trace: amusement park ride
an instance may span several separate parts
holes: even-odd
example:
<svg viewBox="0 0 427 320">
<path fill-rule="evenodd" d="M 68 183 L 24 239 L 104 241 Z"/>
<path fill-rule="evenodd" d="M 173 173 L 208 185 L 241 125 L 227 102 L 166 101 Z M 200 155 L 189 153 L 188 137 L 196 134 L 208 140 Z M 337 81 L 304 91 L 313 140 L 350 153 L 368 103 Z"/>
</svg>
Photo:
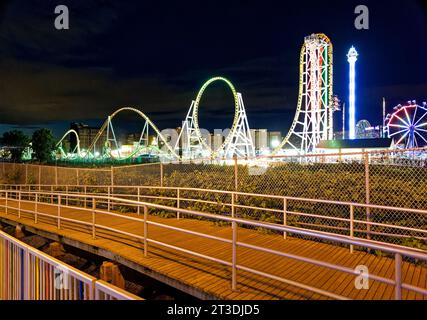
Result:
<svg viewBox="0 0 427 320">
<path fill-rule="evenodd" d="M 195 99 L 191 104 L 181 130 L 175 141 L 169 141 L 160 131 L 147 115 L 135 108 L 128 107 L 120 108 L 107 118 L 92 143 L 87 150 L 81 150 L 78 134 L 75 130 L 69 130 L 57 144 L 56 157 L 62 159 L 112 159 L 121 160 L 143 156 L 157 156 L 160 160 L 199 159 L 230 159 L 236 156 L 240 158 L 255 158 L 255 150 L 245 109 L 242 96 L 228 79 L 221 77 L 215 77 L 210 79 L 202 86 Z M 282 155 L 290 152 L 304 155 L 316 152 L 316 147 L 321 140 L 333 140 L 333 113 L 340 110 L 333 93 L 333 47 L 329 38 L 323 34 L 313 34 L 306 37 L 300 53 L 300 69 L 299 92 L 296 113 L 289 131 L 281 143 L 273 150 L 272 155 Z M 205 91 L 213 82 L 224 82 L 231 91 L 234 101 L 234 116 L 232 126 L 219 148 L 212 148 L 203 136 L 199 123 L 199 111 L 201 99 Z M 388 115 L 385 121 L 385 130 L 396 146 L 402 146 L 406 148 L 413 148 L 427 145 L 427 124 L 426 120 L 427 110 L 426 104 L 419 106 L 414 102 L 409 102 L 407 106 L 397 106 L 393 115 Z M 134 112 L 145 121 L 139 140 L 132 150 L 125 152 L 121 150 L 115 134 L 112 120 L 120 113 L 125 111 Z M 67 154 L 62 147 L 62 142 L 70 135 L 75 135 L 77 143 L 73 150 Z M 156 138 L 150 144 L 149 137 L 149 132 L 154 133 Z"/>
<path fill-rule="evenodd" d="M 423 106 L 417 105 L 416 101 L 408 101 L 405 106 L 399 105 L 394 108 L 394 113 L 388 114 L 385 120 L 386 124 L 386 129 L 389 137 L 393 139 L 396 147 L 410 149 L 423 147 L 427 145 L 427 103 L 423 101 Z"/>
</svg>

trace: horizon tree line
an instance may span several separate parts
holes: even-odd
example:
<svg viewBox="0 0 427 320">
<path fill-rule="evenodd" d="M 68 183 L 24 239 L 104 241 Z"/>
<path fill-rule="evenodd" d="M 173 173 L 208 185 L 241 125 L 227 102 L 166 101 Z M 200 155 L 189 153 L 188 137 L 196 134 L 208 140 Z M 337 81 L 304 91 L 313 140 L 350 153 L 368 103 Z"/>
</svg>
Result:
<svg viewBox="0 0 427 320">
<path fill-rule="evenodd" d="M 8 159 L 10 155 L 10 160 L 16 162 L 22 162 L 26 150 L 31 150 L 31 160 L 36 162 L 45 163 L 52 160 L 52 154 L 55 149 L 56 144 L 51 130 L 46 128 L 42 128 L 33 132 L 31 137 L 27 135 L 21 130 L 13 130 L 2 133 L 4 134 L 0 137 L 0 141 L 2 148 L 6 148 L 9 152 Z"/>
</svg>

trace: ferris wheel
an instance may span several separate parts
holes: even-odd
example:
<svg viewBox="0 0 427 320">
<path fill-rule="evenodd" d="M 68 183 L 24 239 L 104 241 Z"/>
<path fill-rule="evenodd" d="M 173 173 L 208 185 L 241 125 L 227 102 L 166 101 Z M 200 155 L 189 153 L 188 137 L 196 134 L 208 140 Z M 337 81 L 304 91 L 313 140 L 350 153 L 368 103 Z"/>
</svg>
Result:
<svg viewBox="0 0 427 320">
<path fill-rule="evenodd" d="M 416 101 L 408 101 L 406 106 L 399 105 L 394 108 L 394 113 L 386 116 L 386 128 L 389 138 L 392 138 L 396 147 L 410 149 L 423 147 L 427 146 L 427 105 L 424 101 L 423 106 L 417 105 Z"/>
</svg>

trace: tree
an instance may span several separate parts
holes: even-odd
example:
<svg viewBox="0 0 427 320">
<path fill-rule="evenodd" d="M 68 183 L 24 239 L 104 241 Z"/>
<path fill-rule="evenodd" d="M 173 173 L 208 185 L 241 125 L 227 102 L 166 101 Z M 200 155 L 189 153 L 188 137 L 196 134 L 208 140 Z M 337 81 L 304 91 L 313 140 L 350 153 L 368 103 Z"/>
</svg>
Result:
<svg viewBox="0 0 427 320">
<path fill-rule="evenodd" d="M 46 162 L 52 158 L 52 153 L 55 147 L 55 141 L 52 134 L 51 130 L 44 128 L 37 130 L 33 133 L 32 140 L 33 158 L 37 159 L 40 162 Z"/>
<path fill-rule="evenodd" d="M 1 141 L 3 145 L 9 149 L 11 155 L 11 159 L 14 161 L 21 161 L 22 155 L 25 148 L 28 147 L 30 141 L 29 137 L 22 132 L 22 131 L 17 130 L 13 130 L 4 133 L 2 138 Z"/>
</svg>

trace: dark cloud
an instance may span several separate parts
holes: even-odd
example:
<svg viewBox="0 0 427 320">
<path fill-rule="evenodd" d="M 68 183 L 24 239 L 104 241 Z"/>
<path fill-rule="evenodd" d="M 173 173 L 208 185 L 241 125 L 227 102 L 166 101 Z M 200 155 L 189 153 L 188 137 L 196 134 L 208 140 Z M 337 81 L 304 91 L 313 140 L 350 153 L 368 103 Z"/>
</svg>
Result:
<svg viewBox="0 0 427 320">
<path fill-rule="evenodd" d="M 120 106 L 136 106 L 150 116 L 160 128 L 179 126 L 199 88 L 208 78 L 218 75 L 230 78 L 243 97 L 251 126 L 285 130 L 292 120 L 297 101 L 299 74 L 299 53 L 304 36 L 314 32 L 326 32 L 334 42 L 335 62 L 335 93 L 346 101 L 348 67 L 345 56 L 350 45 L 356 44 L 361 55 L 358 64 L 358 99 L 361 117 L 377 122 L 381 97 L 386 96 L 391 106 L 412 99 L 427 99 L 426 79 L 427 19 L 424 14 L 425 3 L 421 1 L 365 1 L 371 10 L 371 30 L 363 32 L 353 29 L 354 9 L 359 0 L 289 3 L 262 1 L 193 1 L 160 3 L 152 1 L 63 0 L 60 4 L 69 5 L 71 30 L 59 31 L 54 29 L 54 9 L 58 2 L 53 0 L 14 0 L 0 2 L 0 119 L 10 126 L 50 125 L 60 132 L 71 121 L 85 121 L 100 124 L 107 115 Z M 218 83 L 207 91 L 201 106 L 201 123 L 207 127 L 220 127 L 228 125 L 233 114 L 233 104 L 228 88 Z M 125 113 L 121 118 L 129 124 L 137 121 Z"/>
</svg>

